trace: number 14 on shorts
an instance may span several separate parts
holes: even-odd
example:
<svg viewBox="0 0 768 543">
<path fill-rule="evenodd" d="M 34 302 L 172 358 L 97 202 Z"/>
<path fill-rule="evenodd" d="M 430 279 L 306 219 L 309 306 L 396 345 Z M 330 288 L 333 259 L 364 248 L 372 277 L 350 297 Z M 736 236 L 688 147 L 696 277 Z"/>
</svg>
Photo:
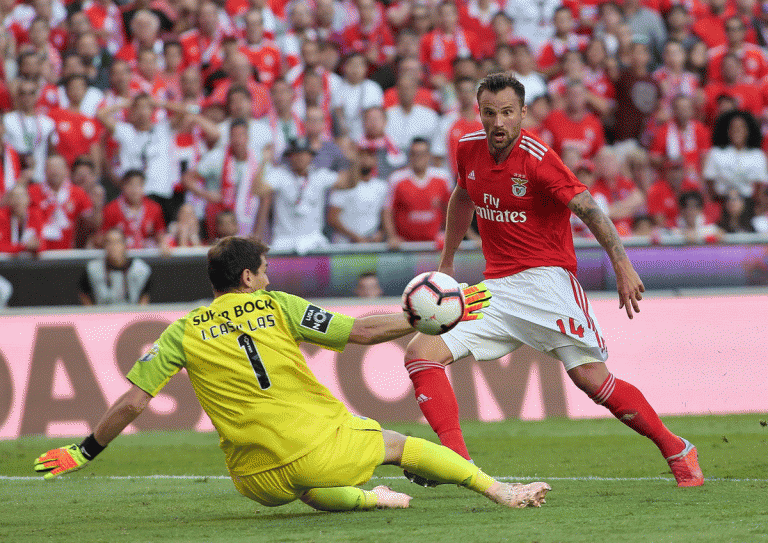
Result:
<svg viewBox="0 0 768 543">
<path fill-rule="evenodd" d="M 557 320 L 556 323 L 561 333 L 567 335 L 583 338 L 585 331 L 583 326 L 581 325 L 576 326 L 576 321 L 571 316 L 568 320 L 570 334 L 566 329 L 564 321 L 562 318 Z M 605 350 L 605 343 L 603 338 L 598 333 L 596 329 L 593 329 L 590 325 L 590 328 L 594 331 L 598 346 L 603 350 Z"/>
</svg>

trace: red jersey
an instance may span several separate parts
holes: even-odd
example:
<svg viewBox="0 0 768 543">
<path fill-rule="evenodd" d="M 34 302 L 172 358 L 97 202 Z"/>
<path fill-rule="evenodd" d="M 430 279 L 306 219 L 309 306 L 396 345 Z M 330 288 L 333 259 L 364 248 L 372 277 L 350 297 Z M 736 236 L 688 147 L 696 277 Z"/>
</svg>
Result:
<svg viewBox="0 0 768 543">
<path fill-rule="evenodd" d="M 581 120 L 577 121 L 573 120 L 561 110 L 553 110 L 543 123 L 545 129 L 544 140 L 548 142 L 554 151 L 559 155 L 567 148 L 575 148 L 582 159 L 591 159 L 605 143 L 605 136 L 602 124 L 598 117 L 591 113 L 585 113 Z"/>
<path fill-rule="evenodd" d="M 571 211 L 567 206 L 574 196 L 587 189 L 549 147 L 523 128 L 507 159 L 497 165 L 490 154 L 485 133 L 481 131 L 468 134 L 459 141 L 457 154 L 458 170 L 458 185 L 467 190 L 476 207 L 477 222 L 482 241 L 482 249 L 486 261 L 485 278 L 498 278 L 508 276 L 530 268 L 545 266 L 559 266 L 576 274 L 577 264 L 570 224 Z"/>
<path fill-rule="evenodd" d="M 746 43 L 735 53 L 741 60 L 745 76 L 753 78 L 755 80 L 759 80 L 768 74 L 768 59 L 762 47 L 750 43 Z M 722 82 L 722 75 L 721 70 L 722 62 L 726 54 L 730 52 L 726 44 L 709 50 L 707 71 L 709 81 L 717 81 Z"/>
<path fill-rule="evenodd" d="M 271 97 L 268 88 L 264 85 L 253 80 L 249 80 L 248 86 L 252 99 L 252 109 L 254 118 L 261 118 L 267 116 L 271 109 Z M 232 84 L 229 79 L 224 79 L 216 86 L 211 94 L 206 100 L 205 105 L 219 104 L 226 105 L 227 94 Z"/>
<path fill-rule="evenodd" d="M 194 28 L 181 34 L 179 41 L 182 47 L 183 55 L 183 67 L 206 65 L 210 64 L 214 57 L 218 52 L 221 46 L 221 41 L 224 36 L 223 32 L 219 30 L 216 36 L 210 37 L 203 35 L 199 29 Z"/>
<path fill-rule="evenodd" d="M 3 206 L 0 210 L 0 253 L 18 253 L 26 250 L 26 243 L 36 237 L 40 242 L 39 250 L 44 250 L 45 247 L 42 238 L 43 218 L 42 213 L 39 209 L 31 207 L 27 209 L 27 215 L 25 219 L 21 220 L 12 215 L 10 208 Z"/>
<path fill-rule="evenodd" d="M 450 197 L 449 183 L 444 171 L 436 168 L 428 168 L 423 178 L 419 180 L 411 168 L 404 168 L 394 172 L 390 177 L 390 194 L 388 206 L 392 211 L 394 224 L 398 235 L 406 241 L 434 241 L 444 224 L 445 211 Z"/>
<path fill-rule="evenodd" d="M 41 242 L 45 244 L 46 250 L 63 249 L 74 249 L 74 229 L 79 216 L 93 208 L 90 198 L 82 188 L 67 181 L 55 192 L 45 183 L 32 183 L 29 187 L 30 205 L 38 209 L 42 212 L 44 223 Z"/>
<path fill-rule="evenodd" d="M 282 54 L 274 42 L 265 39 L 259 44 L 246 44 L 238 48 L 249 60 L 256 69 L 258 73 L 260 82 L 270 88 L 274 82 L 280 75 L 282 67 Z"/>
<path fill-rule="evenodd" d="M 584 36 L 571 33 L 565 38 L 552 37 L 542 48 L 537 59 L 537 62 L 539 71 L 546 71 L 556 66 L 559 62 L 561 57 L 566 51 L 571 50 L 585 51 L 590 39 Z"/>
<path fill-rule="evenodd" d="M 57 109 L 49 110 L 48 115 L 55 123 L 58 140 L 55 146 L 56 151 L 65 158 L 70 167 L 79 156 L 89 154 L 92 146 L 98 142 L 100 137 L 100 124 L 93 119 L 83 114 L 66 109 Z"/>
<path fill-rule="evenodd" d="M 0 178 L 0 198 L 15 186 L 21 172 L 21 160 L 16 150 L 11 145 L 7 144 L 0 144 Z"/>
<path fill-rule="evenodd" d="M 620 174 L 615 180 L 613 186 L 609 185 L 603 178 L 597 180 L 590 190 L 594 194 L 600 194 L 604 196 L 609 205 L 629 197 L 636 189 L 636 185 L 632 180 Z M 613 221 L 620 236 L 628 236 L 632 234 L 632 217 L 624 217 L 626 218 L 617 219 Z"/>
<path fill-rule="evenodd" d="M 677 225 L 677 221 L 679 213 L 678 196 L 666 180 L 660 179 L 649 187 L 647 197 L 647 213 L 653 217 L 662 216 L 664 220 L 663 226 L 667 228 L 673 228 Z M 689 191 L 700 191 L 701 187 L 689 179 L 685 179 L 682 184 L 680 194 Z"/>
<path fill-rule="evenodd" d="M 704 154 L 711 146 L 711 135 L 707 127 L 697 120 L 690 120 L 686 128 L 681 130 L 674 121 L 669 121 L 655 130 L 649 149 L 651 154 L 669 159 L 682 157 L 688 170 L 700 173 L 702 168 L 702 161 Z"/>
<path fill-rule="evenodd" d="M 432 109 L 440 113 L 440 106 L 438 101 L 432 91 L 425 87 L 419 87 L 414 98 L 414 104 L 418 104 Z M 383 106 L 385 110 L 397 105 L 399 105 L 399 99 L 396 87 L 391 87 L 384 91 L 383 100 Z"/>
<path fill-rule="evenodd" d="M 714 122 L 717 108 L 717 98 L 722 95 L 726 95 L 735 99 L 737 103 L 737 108 L 748 111 L 758 118 L 760 116 L 763 108 L 763 98 L 759 86 L 750 82 L 744 82 L 735 84 L 727 85 L 721 82 L 713 81 L 704 86 L 704 92 L 705 98 L 704 111 L 707 119 Z"/>
<path fill-rule="evenodd" d="M 395 54 L 395 41 L 391 31 L 385 22 L 382 20 L 367 29 L 363 29 L 359 24 L 352 24 L 347 26 L 340 35 L 340 40 L 342 48 L 342 54 L 348 55 L 353 52 L 366 53 L 371 46 L 375 46 L 378 53 L 375 64 L 380 65 L 384 64 L 391 55 Z"/>
<path fill-rule="evenodd" d="M 466 57 L 479 58 L 481 54 L 479 43 L 476 35 L 471 32 L 458 28 L 451 36 L 438 28 L 421 36 L 420 47 L 420 59 L 428 74 L 444 74 L 450 81 L 453 76 L 452 62 L 458 57 Z"/>
<path fill-rule="evenodd" d="M 158 233 L 164 233 L 165 225 L 160 205 L 144 196 L 141 209 L 137 211 L 130 209 L 124 197 L 120 196 L 104 207 L 102 229 L 103 233 L 114 227 L 119 227 L 125 234 L 128 249 L 133 249 L 156 246 L 154 237 Z"/>
</svg>

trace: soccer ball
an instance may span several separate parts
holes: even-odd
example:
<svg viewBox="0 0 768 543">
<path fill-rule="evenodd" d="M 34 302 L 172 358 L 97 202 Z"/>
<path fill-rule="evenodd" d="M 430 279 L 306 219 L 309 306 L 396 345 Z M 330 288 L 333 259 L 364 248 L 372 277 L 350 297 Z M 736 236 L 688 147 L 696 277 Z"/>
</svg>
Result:
<svg viewBox="0 0 768 543">
<path fill-rule="evenodd" d="M 417 276 L 408 283 L 402 295 L 402 308 L 410 324 L 420 332 L 430 335 L 439 335 L 452 329 L 460 322 L 464 312 L 465 304 L 463 291 L 458 282 L 448 275 L 438 272 L 427 272 Z"/>
</svg>

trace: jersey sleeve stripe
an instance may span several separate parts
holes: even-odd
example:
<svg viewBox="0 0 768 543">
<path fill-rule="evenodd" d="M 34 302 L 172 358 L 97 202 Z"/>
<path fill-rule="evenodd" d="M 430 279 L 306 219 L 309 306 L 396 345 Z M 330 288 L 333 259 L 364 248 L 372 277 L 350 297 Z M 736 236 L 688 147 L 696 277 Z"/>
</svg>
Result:
<svg viewBox="0 0 768 543">
<path fill-rule="evenodd" d="M 522 141 L 532 146 L 533 147 L 538 148 L 540 149 L 542 153 L 546 153 L 548 149 L 544 145 L 537 141 L 527 136 L 522 136 Z"/>
<path fill-rule="evenodd" d="M 481 136 L 485 136 L 485 131 L 483 130 L 479 130 L 465 134 L 461 137 L 471 137 L 481 135 Z"/>
<path fill-rule="evenodd" d="M 520 144 L 520 148 L 523 149 L 527 151 L 540 161 L 544 160 L 543 159 L 543 154 L 540 150 L 531 148 L 527 146 L 525 142 L 521 142 Z"/>
<path fill-rule="evenodd" d="M 469 141 L 477 141 L 486 139 L 485 135 L 481 136 L 467 137 L 465 136 L 459 139 L 460 142 Z"/>
</svg>

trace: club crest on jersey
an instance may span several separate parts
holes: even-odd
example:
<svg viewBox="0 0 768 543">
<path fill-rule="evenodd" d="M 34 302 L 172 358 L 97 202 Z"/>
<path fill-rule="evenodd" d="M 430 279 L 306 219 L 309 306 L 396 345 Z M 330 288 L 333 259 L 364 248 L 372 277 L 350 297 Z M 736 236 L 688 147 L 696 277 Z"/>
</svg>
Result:
<svg viewBox="0 0 768 543">
<path fill-rule="evenodd" d="M 527 189 L 525 185 L 528 183 L 528 180 L 520 177 L 512 177 L 512 189 L 513 195 L 517 197 L 522 197 L 526 195 Z"/>
</svg>

